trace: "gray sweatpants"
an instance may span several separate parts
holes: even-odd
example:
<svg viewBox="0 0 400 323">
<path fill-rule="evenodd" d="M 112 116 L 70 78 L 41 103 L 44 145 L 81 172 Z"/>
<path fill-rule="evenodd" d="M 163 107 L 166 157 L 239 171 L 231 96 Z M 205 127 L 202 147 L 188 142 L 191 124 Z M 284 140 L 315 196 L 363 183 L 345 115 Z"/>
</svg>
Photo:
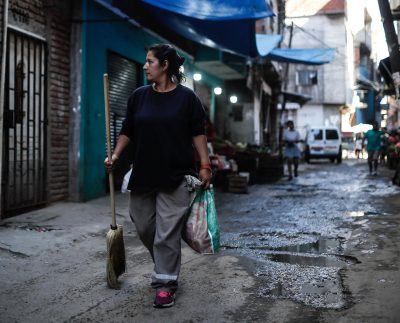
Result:
<svg viewBox="0 0 400 323">
<path fill-rule="evenodd" d="M 166 286 L 176 289 L 178 276 L 180 271 L 181 259 L 181 233 L 184 220 L 184 215 L 188 209 L 190 201 L 190 195 L 185 179 L 176 189 L 164 190 L 152 190 L 138 193 L 132 192 L 130 196 L 130 216 L 135 224 L 137 232 L 141 240 L 149 251 L 153 259 L 154 265 L 154 272 L 152 276 L 152 286 L 156 288 Z"/>
</svg>

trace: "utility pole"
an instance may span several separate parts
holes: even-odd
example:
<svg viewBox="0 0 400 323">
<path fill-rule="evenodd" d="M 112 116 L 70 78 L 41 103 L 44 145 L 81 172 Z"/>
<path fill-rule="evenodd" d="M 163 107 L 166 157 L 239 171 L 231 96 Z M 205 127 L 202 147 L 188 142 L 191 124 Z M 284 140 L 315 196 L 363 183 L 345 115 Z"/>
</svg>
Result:
<svg viewBox="0 0 400 323">
<path fill-rule="evenodd" d="M 393 22 L 393 18 L 389 2 L 388 0 L 378 0 L 378 2 L 382 19 L 386 40 L 388 47 L 390 60 L 392 71 L 392 77 L 396 93 L 396 99 L 399 100 L 400 96 L 400 52 L 398 40 L 395 30 Z"/>
</svg>

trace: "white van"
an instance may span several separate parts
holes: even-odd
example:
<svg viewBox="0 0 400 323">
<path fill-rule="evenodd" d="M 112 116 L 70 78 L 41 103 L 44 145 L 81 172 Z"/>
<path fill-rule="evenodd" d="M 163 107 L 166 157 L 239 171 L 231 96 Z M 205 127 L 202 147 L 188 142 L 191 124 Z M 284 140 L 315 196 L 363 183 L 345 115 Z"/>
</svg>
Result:
<svg viewBox="0 0 400 323">
<path fill-rule="evenodd" d="M 341 133 L 337 127 L 314 127 L 307 130 L 305 141 L 305 146 L 304 157 L 306 162 L 309 163 L 310 159 L 327 158 L 333 162 L 336 160 L 337 163 L 341 163 L 342 159 L 342 150 L 341 146 L 342 142 Z"/>
</svg>

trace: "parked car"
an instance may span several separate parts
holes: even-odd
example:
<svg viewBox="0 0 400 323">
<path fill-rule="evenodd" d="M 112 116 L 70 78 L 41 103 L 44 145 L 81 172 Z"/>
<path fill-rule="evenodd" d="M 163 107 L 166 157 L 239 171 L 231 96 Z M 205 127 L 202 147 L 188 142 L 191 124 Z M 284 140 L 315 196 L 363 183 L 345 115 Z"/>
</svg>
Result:
<svg viewBox="0 0 400 323">
<path fill-rule="evenodd" d="M 337 163 L 341 163 L 342 159 L 342 140 L 340 130 L 336 127 L 314 127 L 307 130 L 305 141 L 305 146 L 304 157 L 306 162 L 309 163 L 311 159 L 315 159 L 328 158 L 333 162 L 336 160 Z"/>
</svg>

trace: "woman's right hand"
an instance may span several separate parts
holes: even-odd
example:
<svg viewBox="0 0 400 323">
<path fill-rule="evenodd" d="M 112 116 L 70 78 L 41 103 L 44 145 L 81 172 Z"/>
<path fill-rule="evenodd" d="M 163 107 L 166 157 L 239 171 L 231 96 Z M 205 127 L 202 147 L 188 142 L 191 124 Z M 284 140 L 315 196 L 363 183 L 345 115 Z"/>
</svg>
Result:
<svg viewBox="0 0 400 323">
<path fill-rule="evenodd" d="M 109 173 L 113 170 L 118 159 L 118 156 L 114 154 L 113 154 L 110 162 L 108 158 L 108 157 L 104 160 L 104 164 L 107 171 Z"/>
</svg>

